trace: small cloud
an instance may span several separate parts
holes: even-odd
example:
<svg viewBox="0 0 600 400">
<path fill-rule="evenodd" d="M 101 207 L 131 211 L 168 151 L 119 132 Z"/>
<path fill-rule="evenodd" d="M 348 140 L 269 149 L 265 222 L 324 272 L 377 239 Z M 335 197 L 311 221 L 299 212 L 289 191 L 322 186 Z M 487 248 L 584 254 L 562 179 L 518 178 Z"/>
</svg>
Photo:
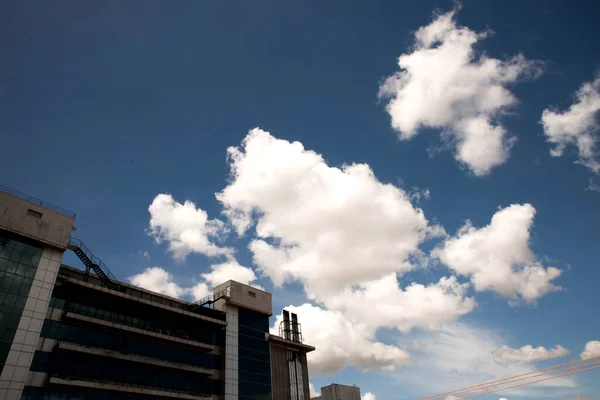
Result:
<svg viewBox="0 0 600 400">
<path fill-rule="evenodd" d="M 581 359 L 586 359 L 594 357 L 599 357 L 600 355 L 600 341 L 589 341 L 585 346 L 584 353 L 583 351 L 580 355 Z"/>
<path fill-rule="evenodd" d="M 321 396 L 321 393 L 317 391 L 312 383 L 309 383 L 309 387 L 310 397 L 313 398 L 319 396 Z"/>
<path fill-rule="evenodd" d="M 589 191 L 595 191 L 600 192 L 600 184 L 595 183 L 593 179 L 594 178 L 590 178 L 588 187 L 584 190 Z"/>
</svg>

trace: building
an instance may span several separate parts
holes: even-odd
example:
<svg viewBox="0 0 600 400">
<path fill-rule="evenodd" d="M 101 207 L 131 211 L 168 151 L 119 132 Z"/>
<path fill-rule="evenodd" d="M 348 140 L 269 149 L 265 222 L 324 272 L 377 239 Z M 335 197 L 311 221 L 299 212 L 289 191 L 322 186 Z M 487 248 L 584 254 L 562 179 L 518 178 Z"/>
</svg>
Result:
<svg viewBox="0 0 600 400">
<path fill-rule="evenodd" d="M 338 384 L 331 384 L 321 388 L 321 396 L 313 397 L 312 400 L 361 400 L 360 388 L 355 386 L 350 386 Z"/>
<path fill-rule="evenodd" d="M 231 280 L 215 287 L 212 295 L 195 304 L 156 293 L 118 281 L 103 263 L 81 241 L 71 237 L 76 215 L 52 205 L 0 186 L 0 399 L 12 400 L 157 399 L 242 399 L 309 400 L 306 354 L 315 348 L 302 343 L 300 324 L 295 316 L 280 328 L 280 336 L 269 334 L 269 318 L 272 314 L 272 301 L 270 293 Z M 73 251 L 81 261 L 83 269 L 62 265 L 64 251 Z"/>
</svg>

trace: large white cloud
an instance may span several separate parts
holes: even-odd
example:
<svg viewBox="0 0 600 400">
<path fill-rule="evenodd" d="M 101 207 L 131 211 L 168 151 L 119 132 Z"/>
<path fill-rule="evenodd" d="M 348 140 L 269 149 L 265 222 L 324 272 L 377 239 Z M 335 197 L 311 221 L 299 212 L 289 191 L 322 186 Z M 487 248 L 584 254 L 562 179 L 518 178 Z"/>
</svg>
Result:
<svg viewBox="0 0 600 400">
<path fill-rule="evenodd" d="M 195 302 L 213 293 L 212 288 L 226 281 L 231 280 L 260 288 L 254 282 L 257 278 L 254 272 L 251 268 L 245 267 L 232 260 L 224 263 L 212 265 L 209 272 L 200 274 L 200 281 L 193 286 L 189 287 L 179 285 L 175 282 L 171 273 L 159 267 L 148 268 L 141 273 L 125 278 L 132 284 L 153 291 L 171 296 L 171 297 L 182 298 L 191 297 Z"/>
<path fill-rule="evenodd" d="M 456 10 L 438 16 L 429 24 L 418 29 L 415 33 L 415 44 L 412 52 L 399 56 L 398 63 L 400 70 L 385 80 L 380 89 L 380 97 L 390 98 L 387 108 L 393 128 L 398 131 L 400 139 L 407 140 L 415 136 L 422 127 L 442 129 L 445 138 L 456 146 L 455 158 L 470 169 L 476 176 L 485 175 L 508 158 L 513 141 L 497 118 L 519 102 L 506 86 L 517 81 L 520 77 L 538 75 L 541 71 L 539 63 L 530 61 L 520 54 L 505 61 L 476 54 L 473 47 L 481 40 L 486 38 L 491 32 L 475 32 L 466 27 L 456 26 L 455 18 Z"/>
<path fill-rule="evenodd" d="M 543 346 L 535 347 L 528 345 L 515 349 L 505 345 L 492 352 L 495 361 L 500 364 L 520 363 L 538 361 L 561 357 L 570 354 L 570 351 L 559 345 L 558 345 L 553 348 L 547 349 Z"/>
<path fill-rule="evenodd" d="M 239 147 L 229 148 L 231 183 L 217 196 L 225 208 L 225 213 L 241 235 L 256 221 L 256 237 L 249 244 L 255 263 L 277 286 L 290 281 L 302 281 L 309 296 L 320 300 L 352 284 L 380 278 L 394 272 L 410 270 L 409 256 L 419 253 L 418 245 L 429 236 L 439 234 L 440 228 L 430 226 L 421 209 L 414 207 L 407 194 L 396 186 L 379 182 L 367 164 L 345 165 L 339 168 L 328 166 L 321 155 L 304 148 L 301 143 L 277 139 L 261 129 L 253 129 Z"/>
<path fill-rule="evenodd" d="M 376 400 L 376 395 L 370 392 L 368 392 L 361 396 L 361 400 Z"/>
<path fill-rule="evenodd" d="M 469 221 L 461 228 L 456 236 L 446 239 L 442 246 L 434 250 L 433 254 L 454 271 L 465 276 L 469 276 L 477 291 L 489 290 L 510 298 L 515 302 L 521 299 L 527 302 L 534 302 L 547 293 L 561 289 L 557 286 L 553 285 L 551 281 L 561 276 L 561 270 L 553 267 L 544 268 L 536 259 L 529 246 L 530 232 L 535 214 L 535 209 L 529 204 L 515 204 L 498 211 L 494 214 L 489 225 L 479 228 L 474 227 Z"/>
<path fill-rule="evenodd" d="M 595 357 L 600 357 L 600 341 L 591 341 L 587 343 L 586 344 L 584 350 L 581 354 L 580 356 L 583 360 L 584 359 Z"/>
<path fill-rule="evenodd" d="M 405 365 L 411 361 L 408 353 L 396 346 L 387 345 L 376 340 L 375 333 L 376 328 L 368 325 L 358 320 L 352 320 L 341 312 L 328 310 L 308 304 L 304 304 L 298 307 L 290 306 L 285 308 L 292 312 L 298 314 L 298 318 L 301 325 L 302 333 L 305 342 L 316 347 L 317 350 L 308 354 L 308 360 L 311 374 L 332 373 L 340 370 L 347 366 L 353 366 L 363 371 L 371 369 L 392 370 L 399 366 Z M 272 333 L 279 335 L 279 326 L 283 318 L 281 314 L 276 317 L 275 322 L 271 329 Z"/>
<path fill-rule="evenodd" d="M 408 331 L 415 327 L 420 327 L 428 329 L 439 329 L 444 323 L 451 322 L 475 308 L 475 299 L 465 296 L 468 285 L 459 283 L 454 277 L 441 279 L 438 283 L 427 285 L 413 283 L 404 289 L 401 288 L 395 274 L 391 274 L 381 279 L 358 284 L 324 300 L 324 304 L 332 309 L 342 310 L 348 315 L 370 326 L 395 328 L 402 331 Z"/>
<path fill-rule="evenodd" d="M 554 156 L 561 156 L 568 145 L 573 145 L 577 148 L 579 155 L 579 161 L 595 173 L 600 173 L 600 163 L 596 146 L 598 140 L 597 132 L 600 127 L 597 117 L 600 107 L 600 74 L 593 81 L 584 83 L 575 94 L 576 100 L 566 111 L 547 109 L 543 111 L 541 120 L 548 142 L 554 146 L 550 153 Z"/>
<path fill-rule="evenodd" d="M 217 219 L 209 220 L 206 211 L 196 207 L 193 202 L 186 200 L 183 204 L 176 202 L 170 194 L 158 194 L 149 207 L 151 217 L 149 225 L 149 233 L 158 243 L 166 241 L 174 257 L 178 259 L 184 259 L 189 253 L 194 252 L 210 256 L 222 256 L 231 257 L 234 252 L 232 248 L 221 247 L 215 243 L 215 239 L 222 238 L 227 231 L 225 224 Z"/>
</svg>

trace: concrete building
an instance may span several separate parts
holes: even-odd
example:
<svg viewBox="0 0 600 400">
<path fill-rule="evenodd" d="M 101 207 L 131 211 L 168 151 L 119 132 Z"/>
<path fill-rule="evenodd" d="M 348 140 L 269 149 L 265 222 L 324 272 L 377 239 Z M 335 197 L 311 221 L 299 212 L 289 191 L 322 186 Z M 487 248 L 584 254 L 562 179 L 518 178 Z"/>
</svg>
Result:
<svg viewBox="0 0 600 400">
<path fill-rule="evenodd" d="M 231 280 L 215 287 L 212 295 L 194 304 L 156 293 L 118 281 L 103 263 L 81 241 L 71 237 L 76 215 L 52 205 L 0 186 L 0 399 L 12 400 L 157 399 L 238 399 L 309 400 L 306 354 L 315 348 L 302 343 L 301 328 L 295 315 L 280 327 L 280 335 L 269 334 L 269 318 L 272 314 L 272 301 L 270 293 Z M 63 253 L 68 250 L 73 251 L 81 261 L 84 269 L 62 265 Z"/>
<path fill-rule="evenodd" d="M 355 386 L 350 386 L 338 384 L 331 384 L 321 388 L 321 395 L 312 398 L 312 400 L 361 400 L 360 388 Z"/>
</svg>

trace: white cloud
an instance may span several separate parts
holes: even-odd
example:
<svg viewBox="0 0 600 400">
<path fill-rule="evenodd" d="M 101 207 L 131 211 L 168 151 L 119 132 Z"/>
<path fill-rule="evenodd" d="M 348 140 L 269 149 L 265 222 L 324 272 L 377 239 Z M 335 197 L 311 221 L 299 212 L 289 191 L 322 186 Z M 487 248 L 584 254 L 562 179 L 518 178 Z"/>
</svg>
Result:
<svg viewBox="0 0 600 400">
<path fill-rule="evenodd" d="M 256 275 L 252 269 L 241 265 L 234 261 L 229 261 L 224 263 L 211 266 L 211 272 L 201 274 L 202 278 L 213 287 L 229 280 L 233 280 L 248 285 L 257 279 Z"/>
<path fill-rule="evenodd" d="M 587 186 L 586 191 L 595 191 L 600 192 L 600 184 L 596 184 L 592 178 L 590 178 L 588 188 Z"/>
<path fill-rule="evenodd" d="M 357 320 L 351 320 L 341 312 L 328 310 L 308 304 L 304 304 L 298 307 L 290 306 L 285 308 L 291 312 L 297 313 L 305 342 L 316 347 L 316 350 L 308 354 L 308 361 L 311 374 L 332 373 L 340 370 L 347 366 L 353 366 L 363 371 L 371 369 L 392 370 L 399 366 L 406 365 L 410 360 L 409 354 L 398 347 L 385 344 L 377 341 L 375 337 L 375 327 L 371 327 Z M 270 332 L 279 335 L 279 325 L 283 319 L 282 315 L 278 315 Z"/>
<path fill-rule="evenodd" d="M 501 398 L 498 400 L 509 400 L 506 398 Z"/>
<path fill-rule="evenodd" d="M 190 253 L 194 252 L 210 256 L 223 256 L 232 257 L 234 250 L 227 247 L 219 247 L 213 240 L 221 238 L 228 232 L 224 223 L 217 219 L 209 220 L 206 211 L 196 207 L 193 202 L 187 201 L 183 204 L 176 202 L 170 194 L 158 194 L 149 207 L 151 217 L 149 225 L 149 234 L 159 243 L 166 241 L 174 257 L 178 259 L 183 259 Z"/>
<path fill-rule="evenodd" d="M 505 338 L 493 330 L 473 325 L 461 323 L 445 324 L 439 331 L 431 332 L 415 331 L 408 335 L 403 335 L 400 339 L 405 350 L 410 351 L 413 361 L 411 368 L 404 369 L 393 376 L 407 393 L 416 394 L 411 397 L 423 397 L 424 391 L 431 396 L 435 393 L 444 392 L 529 372 L 536 369 L 534 365 L 526 362 L 501 365 L 494 360 L 493 351 L 505 344 Z M 553 380 L 537 383 L 535 388 L 525 388 L 513 389 L 505 394 L 510 396 L 538 394 L 540 398 L 547 398 L 547 394 L 556 392 L 556 388 L 572 388 L 577 386 L 571 377 L 564 377 Z"/>
<path fill-rule="evenodd" d="M 152 267 L 145 270 L 145 271 L 139 274 L 126 278 L 129 283 L 136 286 L 159 293 L 173 297 L 178 298 L 182 297 L 187 292 L 173 281 L 173 276 L 165 270 L 159 267 Z"/>
<path fill-rule="evenodd" d="M 600 341 L 591 341 L 587 343 L 586 344 L 584 350 L 581 354 L 580 356 L 583 360 L 584 359 L 595 357 L 600 357 Z"/>
<path fill-rule="evenodd" d="M 303 148 L 302 143 L 277 139 L 261 129 L 253 129 L 238 148 L 228 148 L 232 181 L 217 197 L 225 207 L 225 213 L 236 227 L 239 234 L 243 234 L 256 219 L 256 237 L 249 244 L 256 265 L 278 286 L 286 282 L 299 281 L 304 284 L 310 298 L 322 299 L 352 284 L 380 278 L 394 272 L 410 270 L 409 255 L 418 254 L 418 245 L 429 236 L 439 234 L 441 228 L 430 226 L 421 209 L 414 207 L 406 193 L 397 187 L 379 182 L 367 164 L 346 165 L 339 168 L 328 166 L 321 155 Z"/>
<path fill-rule="evenodd" d="M 368 392 L 361 396 L 361 400 L 376 400 L 376 395 L 370 392 Z"/>
<path fill-rule="evenodd" d="M 132 284 L 149 290 L 168 295 L 172 297 L 183 298 L 190 295 L 195 302 L 213 293 L 212 288 L 228 280 L 232 280 L 262 289 L 254 283 L 257 278 L 252 269 L 239 265 L 236 261 L 232 260 L 225 263 L 212 265 L 209 272 L 200 274 L 201 279 L 198 283 L 191 287 L 183 287 L 174 282 L 173 277 L 170 273 L 159 267 L 147 268 L 144 272 L 127 278 L 128 282 Z"/>
<path fill-rule="evenodd" d="M 548 142 L 554 146 L 550 153 L 554 156 L 561 156 L 568 145 L 573 145 L 577 148 L 579 155 L 579 161 L 595 173 L 600 173 L 600 164 L 596 147 L 598 139 L 596 133 L 600 127 L 600 124 L 597 119 L 597 115 L 600 110 L 600 74 L 593 81 L 584 83 L 575 94 L 576 100 L 567 111 L 554 111 L 548 108 L 543 111 L 541 120 Z"/>
<path fill-rule="evenodd" d="M 417 283 L 412 283 L 403 290 L 398 283 L 396 275 L 392 273 L 382 279 L 358 284 L 326 299 L 323 303 L 329 308 L 342 310 L 348 315 L 370 326 L 395 328 L 405 332 L 417 326 L 432 329 L 440 328 L 443 323 L 450 322 L 471 311 L 475 306 L 475 299 L 465 296 L 469 284 L 460 284 L 454 277 L 448 278 L 443 278 L 437 283 L 425 286 Z"/>
<path fill-rule="evenodd" d="M 319 396 L 321 396 L 321 393 L 316 390 L 313 384 L 309 382 L 309 388 L 310 396 L 311 398 Z"/>
<path fill-rule="evenodd" d="M 540 346 L 535 348 L 529 344 L 518 349 L 513 349 L 506 345 L 505 345 L 492 352 L 495 361 L 500 364 L 509 364 L 515 362 L 519 363 L 539 361 L 544 360 L 561 357 L 570 354 L 570 351 L 559 345 L 556 346 L 550 349 Z"/>
<path fill-rule="evenodd" d="M 469 221 L 461 228 L 456 236 L 449 238 L 440 246 L 432 254 L 457 273 L 470 277 L 476 291 L 491 290 L 516 302 L 521 299 L 527 302 L 534 302 L 547 293 L 561 289 L 550 282 L 561 275 L 561 270 L 553 267 L 544 268 L 536 259 L 529 247 L 530 232 L 535 214 L 535 210 L 530 204 L 514 205 L 501 209 L 494 214 L 489 225 L 479 228 L 474 227 Z"/>
<path fill-rule="evenodd" d="M 443 136 L 456 146 L 455 158 L 466 166 L 477 176 L 485 175 L 508 158 L 513 141 L 497 118 L 519 102 L 505 86 L 515 82 L 521 77 L 538 75 L 542 72 L 539 63 L 530 61 L 519 55 L 504 61 L 475 53 L 473 46 L 488 36 L 490 32 L 475 32 L 466 27 L 458 27 L 454 19 L 457 9 L 438 16 L 428 25 L 420 28 L 415 32 L 415 43 L 412 53 L 402 54 L 397 61 L 401 70 L 387 78 L 380 88 L 380 97 L 389 98 L 387 110 L 391 117 L 392 127 L 398 131 L 400 139 L 407 140 L 417 135 L 421 127 L 439 128 L 443 130 Z"/>
</svg>

